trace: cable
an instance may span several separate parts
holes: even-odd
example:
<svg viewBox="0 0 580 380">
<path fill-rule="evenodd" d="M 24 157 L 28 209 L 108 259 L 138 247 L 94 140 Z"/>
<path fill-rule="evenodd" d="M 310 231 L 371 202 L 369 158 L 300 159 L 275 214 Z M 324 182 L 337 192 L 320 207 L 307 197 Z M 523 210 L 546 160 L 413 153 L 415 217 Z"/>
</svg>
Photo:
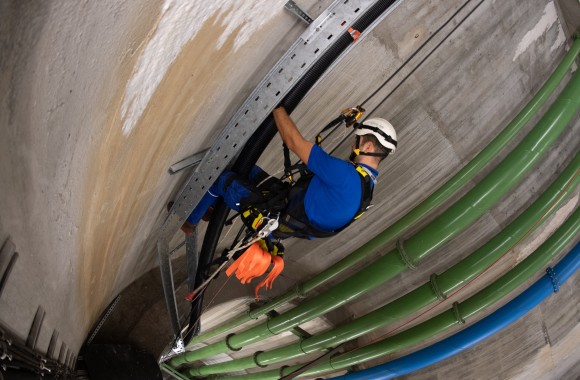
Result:
<svg viewBox="0 0 580 380">
<path fill-rule="evenodd" d="M 409 58 L 405 60 L 403 64 L 381 84 L 376 90 L 361 103 L 362 107 L 379 92 L 383 89 L 386 84 L 391 80 L 425 47 L 434 37 L 456 17 L 472 0 L 468 0 L 443 24 L 422 44 Z M 451 33 L 464 21 L 462 20 Z M 480 5 L 478 4 L 474 9 Z M 443 42 L 449 35 L 442 41 Z M 479 3 L 483 2 L 483 0 Z"/>
<path fill-rule="evenodd" d="M 414 74 L 417 69 L 422 66 L 425 61 L 447 40 L 481 5 L 486 0 L 480 0 L 478 4 L 439 42 L 402 80 L 399 84 L 392 89 L 373 109 L 369 111 L 361 123 L 369 117 L 398 89 L 403 85 L 412 74 Z M 446 26 L 472 1 L 469 0 L 464 4 L 441 26 L 421 45 L 415 53 L 414 53 L 388 78 L 368 97 L 360 104 L 363 106 L 379 92 L 383 89 L 386 84 L 394 78 L 425 46 Z M 336 147 L 331 150 L 329 154 L 332 154 L 352 135 L 353 131 L 350 131 L 348 135 L 343 138 Z"/>
</svg>

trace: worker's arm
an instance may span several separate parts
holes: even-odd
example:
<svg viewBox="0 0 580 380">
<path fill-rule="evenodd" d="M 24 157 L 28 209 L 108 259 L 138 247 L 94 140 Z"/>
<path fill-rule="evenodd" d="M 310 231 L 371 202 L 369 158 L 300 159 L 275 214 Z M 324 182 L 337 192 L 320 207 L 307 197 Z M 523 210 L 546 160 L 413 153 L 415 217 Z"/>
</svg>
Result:
<svg viewBox="0 0 580 380">
<path fill-rule="evenodd" d="M 283 107 L 277 107 L 273 112 L 274 120 L 283 141 L 290 151 L 294 152 L 305 164 L 308 164 L 308 160 L 313 143 L 305 139 L 297 128 L 295 124 Z"/>
</svg>

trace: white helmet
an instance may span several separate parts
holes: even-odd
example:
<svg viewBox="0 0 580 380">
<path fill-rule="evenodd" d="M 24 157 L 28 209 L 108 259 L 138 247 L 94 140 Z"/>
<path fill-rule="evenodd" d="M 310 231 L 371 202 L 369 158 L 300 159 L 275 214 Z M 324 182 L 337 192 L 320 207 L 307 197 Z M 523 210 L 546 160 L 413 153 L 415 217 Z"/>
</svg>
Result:
<svg viewBox="0 0 580 380">
<path fill-rule="evenodd" d="M 394 153 L 397 145 L 397 137 L 396 132 L 391 123 L 384 119 L 380 118 L 373 118 L 364 121 L 362 124 L 357 124 L 354 131 L 356 135 L 361 136 L 369 134 L 376 136 L 381 145 L 389 149 Z"/>
</svg>

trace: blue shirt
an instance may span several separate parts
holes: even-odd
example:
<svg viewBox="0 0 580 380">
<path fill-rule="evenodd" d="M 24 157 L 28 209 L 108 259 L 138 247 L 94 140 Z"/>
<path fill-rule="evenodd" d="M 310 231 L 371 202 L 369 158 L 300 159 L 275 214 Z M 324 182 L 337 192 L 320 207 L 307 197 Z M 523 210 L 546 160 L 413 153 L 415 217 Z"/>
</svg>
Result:
<svg viewBox="0 0 580 380">
<path fill-rule="evenodd" d="M 314 144 L 308 159 L 308 168 L 314 175 L 307 189 L 304 200 L 305 211 L 311 223 L 317 228 L 328 231 L 339 229 L 349 223 L 354 217 L 360 206 L 362 189 L 360 175 L 352 164 L 343 160 L 331 156 Z M 376 177 L 379 173 L 374 169 L 364 165 Z"/>
</svg>

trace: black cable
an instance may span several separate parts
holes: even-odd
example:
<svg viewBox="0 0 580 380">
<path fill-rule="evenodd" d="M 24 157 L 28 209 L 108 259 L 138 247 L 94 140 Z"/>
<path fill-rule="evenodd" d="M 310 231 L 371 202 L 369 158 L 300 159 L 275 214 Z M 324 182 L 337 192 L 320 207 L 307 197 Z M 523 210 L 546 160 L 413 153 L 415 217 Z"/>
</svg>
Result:
<svg viewBox="0 0 580 380">
<path fill-rule="evenodd" d="M 386 84 L 392 80 L 419 52 L 421 52 L 424 47 L 445 27 L 456 17 L 458 13 L 462 11 L 472 0 L 468 0 L 443 24 L 422 44 L 409 58 L 404 61 L 402 65 L 381 84 L 376 90 L 361 103 L 361 106 L 363 106 L 379 92 L 383 89 Z"/>
</svg>

